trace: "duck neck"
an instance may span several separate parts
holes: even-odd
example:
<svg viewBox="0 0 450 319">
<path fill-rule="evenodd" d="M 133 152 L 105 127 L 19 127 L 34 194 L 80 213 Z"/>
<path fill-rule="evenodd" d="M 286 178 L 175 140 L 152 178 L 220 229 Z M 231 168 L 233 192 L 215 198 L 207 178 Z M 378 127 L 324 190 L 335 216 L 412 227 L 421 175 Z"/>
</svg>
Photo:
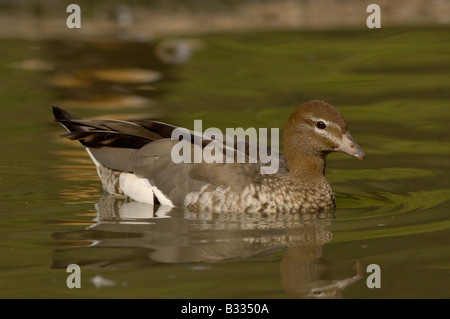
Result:
<svg viewBox="0 0 450 319">
<path fill-rule="evenodd" d="M 298 181 L 304 183 L 316 184 L 321 182 L 326 181 L 325 176 L 326 156 L 322 154 L 311 154 L 305 153 L 303 157 L 295 156 L 287 156 L 288 163 L 289 169 L 289 175 L 293 180 Z"/>
</svg>

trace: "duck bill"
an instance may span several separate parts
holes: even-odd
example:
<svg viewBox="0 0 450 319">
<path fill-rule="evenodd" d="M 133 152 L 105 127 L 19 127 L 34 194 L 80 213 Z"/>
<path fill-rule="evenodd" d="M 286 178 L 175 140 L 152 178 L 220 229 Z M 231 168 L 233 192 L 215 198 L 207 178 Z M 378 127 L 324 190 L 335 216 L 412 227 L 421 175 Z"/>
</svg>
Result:
<svg viewBox="0 0 450 319">
<path fill-rule="evenodd" d="M 347 133 L 343 135 L 342 141 L 340 146 L 336 150 L 355 157 L 361 160 L 365 160 L 366 155 L 365 154 L 361 149 L 360 147 L 349 133 L 347 131 Z"/>
</svg>

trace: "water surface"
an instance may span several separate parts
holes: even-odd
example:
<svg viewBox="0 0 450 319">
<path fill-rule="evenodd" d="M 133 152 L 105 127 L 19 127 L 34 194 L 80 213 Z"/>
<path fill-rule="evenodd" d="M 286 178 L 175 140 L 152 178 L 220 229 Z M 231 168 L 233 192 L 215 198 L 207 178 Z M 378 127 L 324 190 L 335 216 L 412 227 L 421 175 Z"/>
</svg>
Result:
<svg viewBox="0 0 450 319">
<path fill-rule="evenodd" d="M 0 40 L 0 126 L 2 154 L 0 158 L 0 297 L 7 298 L 318 298 L 447 298 L 450 271 L 449 162 L 450 33 L 448 28 L 407 28 L 375 31 L 266 32 L 219 34 L 179 40 L 146 42 L 113 39 L 33 41 Z M 289 113 L 301 103 L 318 97 L 334 105 L 344 114 L 353 135 L 367 155 L 366 162 L 361 162 L 341 154 L 328 156 L 327 176 L 337 196 L 336 213 L 301 216 L 192 213 L 179 209 L 166 210 L 104 195 L 93 164 L 79 144 L 59 138 L 64 131 L 53 122 L 50 105 L 59 105 L 80 116 L 124 119 L 152 118 L 191 128 L 195 119 L 202 119 L 205 127 L 277 127 L 282 130 Z M 67 289 L 66 266 L 73 263 L 82 266 L 82 289 Z M 378 264 L 381 270 L 381 288 L 367 288 L 369 264 Z M 91 280 L 97 276 L 110 280 L 97 287 Z"/>
</svg>

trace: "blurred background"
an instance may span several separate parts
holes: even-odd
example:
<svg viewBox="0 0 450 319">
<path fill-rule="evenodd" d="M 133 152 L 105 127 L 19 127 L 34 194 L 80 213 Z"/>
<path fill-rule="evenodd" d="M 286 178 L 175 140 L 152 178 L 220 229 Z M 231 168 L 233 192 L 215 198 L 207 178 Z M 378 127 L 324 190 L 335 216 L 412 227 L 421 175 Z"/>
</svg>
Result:
<svg viewBox="0 0 450 319">
<path fill-rule="evenodd" d="M 74 1 L 0 0 L 0 277 L 0 298 L 447 298 L 450 269 L 449 172 L 450 70 L 450 0 L 367 1 L 353 0 L 296 0 L 76 1 L 81 9 L 81 28 L 68 29 L 66 7 Z M 142 205 L 104 195 L 94 166 L 81 145 L 58 137 L 65 132 L 54 123 L 50 107 L 55 104 L 83 118 L 156 119 L 192 129 L 194 119 L 203 119 L 203 127 L 251 127 L 282 128 L 295 106 L 312 99 L 323 99 L 337 107 L 346 118 L 352 135 L 368 156 L 364 163 L 338 153 L 328 156 L 327 176 L 337 196 L 336 214 L 311 216 L 210 214 Z M 82 289 L 68 289 L 66 267 L 74 262 L 82 267 Z M 368 264 L 379 264 L 381 271 L 381 289 L 369 289 L 366 284 Z M 381 28 L 367 28 L 367 6 L 373 2 L 381 7 Z"/>
<path fill-rule="evenodd" d="M 382 27 L 404 26 L 449 25 L 449 5 L 447 0 L 400 0 L 395 2 L 386 0 L 372 1 L 342 0 L 337 1 L 327 0 L 282 0 L 278 1 L 262 0 L 143 0 L 121 1 L 80 0 L 75 2 L 54 0 L 39 1 L 35 0 L 1 0 L 1 36 L 9 36 L 39 39 L 57 37 L 103 36 L 117 32 L 117 29 L 124 29 L 129 36 L 147 38 L 160 35 L 201 34 L 216 32 L 238 32 L 254 30 L 299 29 L 362 28 L 366 27 L 366 9 L 369 4 L 378 4 L 382 9 Z M 65 14 L 67 6 L 72 3 L 78 4 L 82 9 L 82 28 L 77 32 L 70 32 L 64 27 L 68 14 Z"/>
</svg>

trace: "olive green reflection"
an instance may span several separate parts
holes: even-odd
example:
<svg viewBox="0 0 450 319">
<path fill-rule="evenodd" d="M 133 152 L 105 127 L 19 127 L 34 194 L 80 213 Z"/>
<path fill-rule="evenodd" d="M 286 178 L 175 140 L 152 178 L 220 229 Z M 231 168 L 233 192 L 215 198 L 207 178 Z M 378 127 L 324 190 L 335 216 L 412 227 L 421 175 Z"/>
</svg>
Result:
<svg viewBox="0 0 450 319">
<path fill-rule="evenodd" d="M 214 263 L 267 257 L 283 251 L 283 255 L 280 265 L 280 273 L 283 290 L 297 298 L 340 298 L 344 289 L 362 277 L 362 265 L 358 262 L 345 264 L 333 263 L 322 258 L 322 246 L 332 239 L 332 235 L 326 228 L 334 222 L 334 212 L 325 212 L 317 214 L 278 214 L 274 215 L 215 213 L 198 213 L 185 210 L 161 206 L 155 206 L 117 198 L 112 195 L 105 194 L 96 205 L 97 215 L 95 223 L 83 231 L 60 233 L 55 233 L 54 237 L 60 240 L 82 238 L 87 244 L 74 248 L 69 247 L 54 252 L 52 268 L 64 268 L 73 263 L 89 269 L 132 269 L 138 267 L 148 267 L 162 263 Z M 334 278 L 333 273 L 337 270 L 351 274 L 344 278 Z"/>
</svg>

